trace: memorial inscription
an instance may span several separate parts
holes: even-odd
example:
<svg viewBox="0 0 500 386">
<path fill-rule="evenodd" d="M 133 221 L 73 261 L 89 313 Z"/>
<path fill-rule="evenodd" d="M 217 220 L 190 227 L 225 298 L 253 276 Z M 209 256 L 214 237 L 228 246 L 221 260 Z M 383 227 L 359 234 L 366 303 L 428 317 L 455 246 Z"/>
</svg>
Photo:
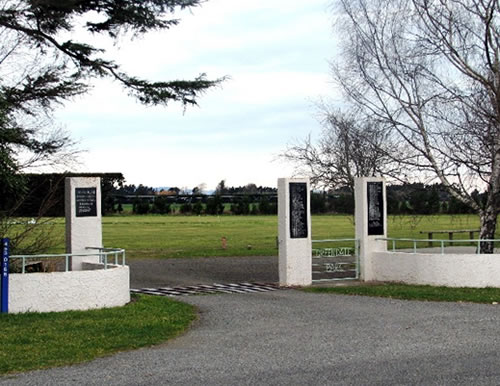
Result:
<svg viewBox="0 0 500 386">
<path fill-rule="evenodd" d="M 290 238 L 308 238 L 307 208 L 307 183 L 289 183 L 290 209 Z"/>
<path fill-rule="evenodd" d="M 383 184 L 382 182 L 367 182 L 368 206 L 368 235 L 384 235 L 384 219 Z"/>
<path fill-rule="evenodd" d="M 96 199 L 97 195 L 96 188 L 75 188 L 75 197 L 76 213 L 76 217 L 93 217 L 97 216 L 97 204 Z"/>
</svg>

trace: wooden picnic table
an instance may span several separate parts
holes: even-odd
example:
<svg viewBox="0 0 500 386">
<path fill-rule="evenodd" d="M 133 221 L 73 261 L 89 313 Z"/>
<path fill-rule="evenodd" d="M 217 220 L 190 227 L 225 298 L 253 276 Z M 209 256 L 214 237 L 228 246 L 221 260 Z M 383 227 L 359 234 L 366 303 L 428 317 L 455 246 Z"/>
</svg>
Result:
<svg viewBox="0 0 500 386">
<path fill-rule="evenodd" d="M 420 231 L 421 234 L 428 234 L 428 239 L 430 240 L 428 246 L 432 247 L 433 234 L 439 234 L 448 233 L 449 237 L 449 240 L 453 240 L 453 234 L 456 233 L 469 233 L 470 240 L 474 239 L 474 233 L 479 233 L 480 229 L 467 229 L 465 230 L 449 230 L 429 231 Z"/>
</svg>

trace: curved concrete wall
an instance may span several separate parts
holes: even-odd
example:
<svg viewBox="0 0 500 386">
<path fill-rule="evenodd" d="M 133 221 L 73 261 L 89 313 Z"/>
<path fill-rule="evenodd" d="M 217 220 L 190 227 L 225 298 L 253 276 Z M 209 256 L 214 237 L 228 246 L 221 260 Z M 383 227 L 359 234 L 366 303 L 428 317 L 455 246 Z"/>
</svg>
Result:
<svg viewBox="0 0 500 386">
<path fill-rule="evenodd" d="M 18 274 L 10 274 L 9 279 L 9 312 L 13 313 L 26 312 L 42 312 L 76 310 L 84 310 L 120 306 L 126 305 L 130 300 L 129 266 L 112 266 L 105 270 L 99 269 L 84 271 Z M 96 264 L 97 269 L 103 266 Z"/>
<path fill-rule="evenodd" d="M 370 280 L 400 282 L 410 284 L 418 284 L 457 287 L 500 287 L 500 254 L 419 254 L 396 252 L 371 252 L 373 275 Z"/>
</svg>

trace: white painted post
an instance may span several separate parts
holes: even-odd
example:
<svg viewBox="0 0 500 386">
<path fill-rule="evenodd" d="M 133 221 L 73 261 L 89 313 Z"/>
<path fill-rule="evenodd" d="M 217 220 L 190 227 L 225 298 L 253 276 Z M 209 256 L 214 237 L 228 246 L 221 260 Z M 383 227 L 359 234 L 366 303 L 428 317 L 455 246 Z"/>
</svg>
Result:
<svg viewBox="0 0 500 386">
<path fill-rule="evenodd" d="M 86 247 L 93 247 L 102 248 L 101 194 L 101 185 L 99 177 L 69 177 L 65 179 L 65 204 L 66 226 L 66 253 L 76 254 L 94 252 L 91 250 L 87 250 Z M 99 263 L 98 255 L 89 257 L 73 257 L 71 260 L 71 270 L 81 270 L 83 262 Z"/>
<path fill-rule="evenodd" d="M 279 282 L 281 286 L 307 286 L 312 284 L 312 252 L 311 229 L 310 204 L 310 184 L 308 178 L 295 179 L 283 178 L 279 178 L 278 183 L 279 257 Z"/>
<path fill-rule="evenodd" d="M 374 251 L 387 251 L 387 242 L 375 239 L 387 237 L 387 208 L 385 179 L 380 177 L 362 177 L 355 180 L 355 221 L 356 237 L 360 242 L 360 276 L 362 281 L 370 281 L 374 279 L 371 255 Z"/>
</svg>

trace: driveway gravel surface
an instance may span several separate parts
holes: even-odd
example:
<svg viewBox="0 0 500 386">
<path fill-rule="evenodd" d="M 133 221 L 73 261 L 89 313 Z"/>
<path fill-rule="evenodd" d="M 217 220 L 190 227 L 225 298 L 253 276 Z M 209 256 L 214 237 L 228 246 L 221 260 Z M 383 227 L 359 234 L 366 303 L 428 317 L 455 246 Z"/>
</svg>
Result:
<svg viewBox="0 0 500 386">
<path fill-rule="evenodd" d="M 364 297 L 306 293 L 298 290 L 287 289 L 260 293 L 204 295 L 183 297 L 182 301 L 196 305 L 200 317 L 185 335 L 158 346 L 120 353 L 83 364 L 0 377 L 0 385 L 496 385 L 500 384 L 500 305 L 423 302 Z M 277 258 L 244 258 L 149 260 L 130 261 L 132 288 L 253 281 L 277 282 Z"/>
<path fill-rule="evenodd" d="M 200 314 L 192 329 L 184 335 L 162 345 L 118 354 L 79 365 L 33 372 L 0 378 L 0 385 L 394 385 L 498 385 L 500 381 L 500 344 L 499 340 L 500 310 L 497 305 L 484 305 L 404 301 L 378 298 L 304 293 L 296 290 L 281 290 L 257 294 L 192 296 L 181 299 L 197 306 Z"/>
<path fill-rule="evenodd" d="M 223 257 L 164 259 L 134 259 L 127 262 L 130 267 L 131 275 L 131 288 L 142 288 L 149 287 L 154 288 L 164 286 L 184 286 L 219 283 L 259 282 L 268 283 L 278 283 L 278 257 L 257 256 L 255 257 Z"/>
</svg>

